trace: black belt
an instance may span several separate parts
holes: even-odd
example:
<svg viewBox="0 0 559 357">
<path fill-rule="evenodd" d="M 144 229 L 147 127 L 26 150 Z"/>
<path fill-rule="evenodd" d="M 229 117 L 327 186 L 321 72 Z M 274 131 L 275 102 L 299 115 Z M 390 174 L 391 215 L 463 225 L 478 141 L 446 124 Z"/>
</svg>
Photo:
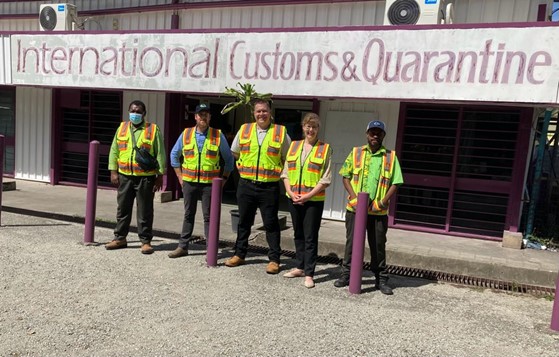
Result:
<svg viewBox="0 0 559 357">
<path fill-rule="evenodd" d="M 186 181 L 182 181 L 184 182 L 194 186 L 210 186 L 213 184 L 211 183 L 206 183 L 196 182 Z"/>
<path fill-rule="evenodd" d="M 265 182 L 252 180 L 241 178 L 241 180 L 247 183 L 249 183 L 256 186 L 265 188 L 268 187 L 273 187 L 278 185 L 279 181 L 273 182 Z"/>
</svg>

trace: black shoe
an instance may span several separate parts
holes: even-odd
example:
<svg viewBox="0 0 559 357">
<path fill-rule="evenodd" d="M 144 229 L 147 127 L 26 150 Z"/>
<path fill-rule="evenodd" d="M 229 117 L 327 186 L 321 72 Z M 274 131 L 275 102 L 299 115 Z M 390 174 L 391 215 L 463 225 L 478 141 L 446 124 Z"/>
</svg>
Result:
<svg viewBox="0 0 559 357">
<path fill-rule="evenodd" d="M 388 286 L 386 282 L 382 281 L 381 281 L 377 284 L 377 288 L 382 294 L 387 295 L 393 295 L 393 289 L 389 286 Z"/>
<path fill-rule="evenodd" d="M 349 277 L 344 275 L 342 276 L 334 282 L 334 286 L 339 288 L 348 286 L 349 284 Z"/>
</svg>

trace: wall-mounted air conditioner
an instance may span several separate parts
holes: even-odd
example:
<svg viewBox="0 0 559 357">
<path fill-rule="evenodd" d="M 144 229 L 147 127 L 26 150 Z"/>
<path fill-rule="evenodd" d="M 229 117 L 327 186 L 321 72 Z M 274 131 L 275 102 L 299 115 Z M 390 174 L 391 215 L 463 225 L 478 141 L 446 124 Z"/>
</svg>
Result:
<svg viewBox="0 0 559 357">
<path fill-rule="evenodd" d="M 77 18 L 77 11 L 75 5 L 63 3 L 57 4 L 44 4 L 40 6 L 39 19 L 40 29 L 43 31 L 69 31 L 73 30 L 73 24 Z"/>
<path fill-rule="evenodd" d="M 430 24 L 453 23 L 453 5 L 444 0 L 387 0 L 385 8 L 384 25 L 403 25 L 426 24 Z"/>
</svg>

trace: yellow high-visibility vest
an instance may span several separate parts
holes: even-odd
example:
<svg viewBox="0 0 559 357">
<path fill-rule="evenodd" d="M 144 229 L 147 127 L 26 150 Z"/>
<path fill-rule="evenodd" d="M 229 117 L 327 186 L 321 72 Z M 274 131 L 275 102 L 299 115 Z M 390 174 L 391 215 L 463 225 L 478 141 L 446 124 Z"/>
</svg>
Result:
<svg viewBox="0 0 559 357">
<path fill-rule="evenodd" d="M 182 172 L 182 177 L 183 181 L 205 183 L 211 183 L 213 178 L 219 177 L 220 172 L 219 159 L 219 149 L 221 137 L 221 130 L 210 127 L 201 152 L 199 151 L 195 137 L 196 128 L 188 128 L 183 131 L 183 146 L 182 151 L 183 155 Z"/>
<path fill-rule="evenodd" d="M 307 194 L 316 186 L 322 177 L 326 164 L 325 159 L 329 149 L 329 144 L 318 141 L 313 147 L 303 164 L 301 164 L 301 157 L 304 140 L 292 142 L 286 159 L 288 167 L 288 176 L 291 189 L 295 194 Z M 325 201 L 325 190 L 323 190 L 310 199 L 312 201 Z"/>
<path fill-rule="evenodd" d="M 386 150 L 383 154 L 381 174 L 377 187 L 375 197 L 368 206 L 368 215 L 388 215 L 388 209 L 382 209 L 379 205 L 380 200 L 385 197 L 389 187 L 393 173 L 394 165 L 394 159 L 395 152 L 388 150 Z M 364 170 L 363 165 L 366 155 L 371 155 L 367 149 L 367 145 L 353 148 L 353 170 L 351 182 L 351 186 L 356 194 L 360 192 L 362 187 Z M 357 198 L 356 198 L 348 202 L 346 209 L 350 211 L 354 212 L 357 205 Z"/>
<path fill-rule="evenodd" d="M 156 170 L 143 171 L 135 160 L 135 152 L 133 149 L 132 134 L 131 123 L 128 121 L 120 124 L 117 134 L 118 154 L 118 172 L 125 175 L 140 176 L 150 176 L 158 174 Z M 143 147 L 149 151 L 151 155 L 155 157 L 153 145 L 157 134 L 158 128 L 156 124 L 145 122 L 145 126 L 137 142 L 138 149 L 139 148 Z"/>
<path fill-rule="evenodd" d="M 271 124 L 261 145 L 258 142 L 257 132 L 255 123 L 243 124 L 240 129 L 240 135 L 239 139 L 240 151 L 239 158 L 236 163 L 241 178 L 263 182 L 276 182 L 280 180 L 280 176 L 283 166 L 281 155 L 281 148 L 286 135 L 286 130 L 284 126 L 280 125 Z"/>
</svg>

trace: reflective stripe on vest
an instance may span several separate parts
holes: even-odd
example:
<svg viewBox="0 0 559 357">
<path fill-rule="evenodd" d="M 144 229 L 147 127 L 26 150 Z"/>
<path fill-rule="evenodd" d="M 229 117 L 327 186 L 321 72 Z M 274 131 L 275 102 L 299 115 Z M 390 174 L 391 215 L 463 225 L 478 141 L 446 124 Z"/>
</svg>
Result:
<svg viewBox="0 0 559 357">
<path fill-rule="evenodd" d="M 325 167 L 325 158 L 330 145 L 319 141 L 314 145 L 305 162 L 301 166 L 301 157 L 303 149 L 303 141 L 292 141 L 286 160 L 288 167 L 288 176 L 292 191 L 297 194 L 306 194 L 312 191 L 316 186 L 322 177 Z M 323 190 L 310 199 L 312 201 L 325 201 L 325 190 Z"/>
<path fill-rule="evenodd" d="M 268 130 L 262 144 L 258 144 L 258 137 L 255 122 L 248 124 L 243 124 L 240 129 L 239 143 L 240 147 L 239 159 L 237 161 L 237 166 L 240 176 L 245 179 L 263 182 L 275 182 L 279 181 L 282 168 L 281 151 L 282 144 L 285 139 L 286 131 L 284 126 L 272 124 Z"/>
<path fill-rule="evenodd" d="M 195 128 L 188 128 L 183 131 L 183 146 L 182 151 L 183 155 L 182 172 L 182 181 L 204 183 L 211 183 L 214 178 L 219 177 L 220 172 L 219 159 L 219 148 L 221 137 L 221 133 L 219 129 L 215 129 L 210 127 L 205 140 L 201 151 L 199 151 L 195 137 L 196 133 Z"/>
<path fill-rule="evenodd" d="M 157 170 L 144 171 L 136 162 L 133 148 L 132 137 L 132 129 L 129 121 L 121 123 L 117 132 L 117 143 L 119 151 L 117 160 L 118 166 L 118 172 L 125 175 L 142 176 L 151 176 L 156 174 Z M 153 149 L 153 144 L 157 129 L 156 124 L 146 122 L 142 133 L 137 141 L 137 146 L 146 148 L 150 153 L 151 155 L 156 156 Z"/>
<path fill-rule="evenodd" d="M 297 163 L 294 159 L 298 157 L 298 153 L 302 146 L 303 142 L 304 141 L 300 140 L 298 141 L 293 141 L 290 146 L 286 160 L 288 164 L 288 171 L 292 171 L 297 169 Z"/>
</svg>

